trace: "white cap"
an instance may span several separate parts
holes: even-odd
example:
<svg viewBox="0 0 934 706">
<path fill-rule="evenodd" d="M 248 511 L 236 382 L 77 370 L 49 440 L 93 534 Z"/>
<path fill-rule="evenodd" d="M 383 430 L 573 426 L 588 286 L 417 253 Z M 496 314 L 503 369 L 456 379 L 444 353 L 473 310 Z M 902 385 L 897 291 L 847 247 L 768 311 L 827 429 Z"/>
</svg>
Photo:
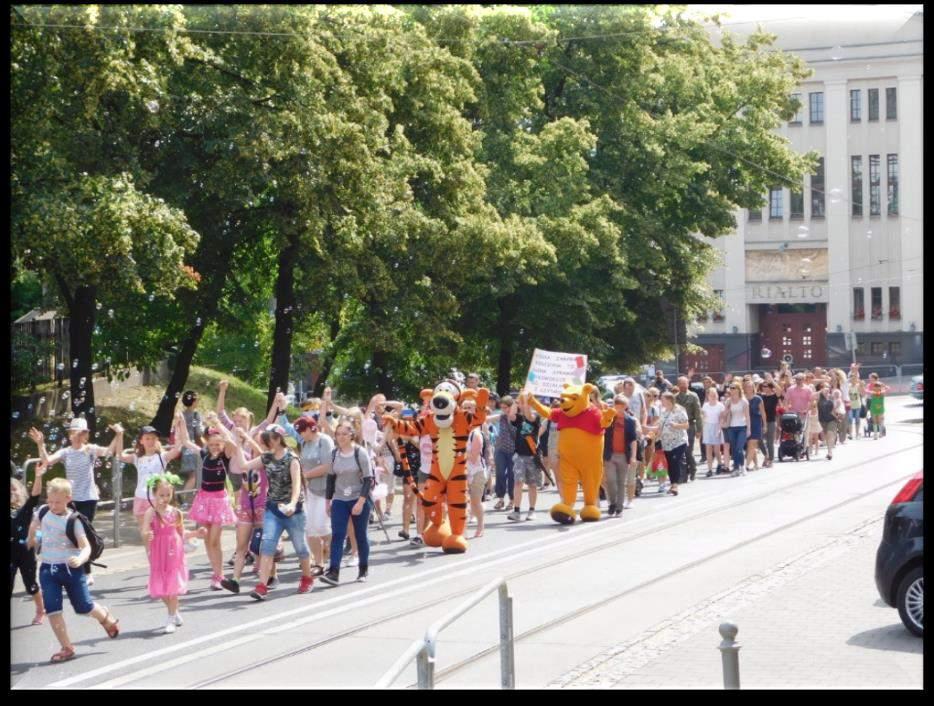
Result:
<svg viewBox="0 0 934 706">
<path fill-rule="evenodd" d="M 68 431 L 88 431 L 88 427 L 86 419 L 78 417 L 72 420 L 68 428 Z"/>
</svg>

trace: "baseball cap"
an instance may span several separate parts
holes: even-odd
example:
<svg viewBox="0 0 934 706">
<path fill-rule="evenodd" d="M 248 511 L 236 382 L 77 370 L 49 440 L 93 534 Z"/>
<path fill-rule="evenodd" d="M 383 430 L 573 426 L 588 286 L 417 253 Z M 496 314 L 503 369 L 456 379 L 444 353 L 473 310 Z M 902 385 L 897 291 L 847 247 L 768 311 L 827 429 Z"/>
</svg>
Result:
<svg viewBox="0 0 934 706">
<path fill-rule="evenodd" d="M 146 425 L 140 428 L 140 435 L 149 434 L 154 434 L 158 436 L 158 430 L 154 426 Z"/>
<path fill-rule="evenodd" d="M 78 417 L 72 420 L 68 428 L 68 431 L 88 431 L 88 427 L 86 419 Z"/>
</svg>

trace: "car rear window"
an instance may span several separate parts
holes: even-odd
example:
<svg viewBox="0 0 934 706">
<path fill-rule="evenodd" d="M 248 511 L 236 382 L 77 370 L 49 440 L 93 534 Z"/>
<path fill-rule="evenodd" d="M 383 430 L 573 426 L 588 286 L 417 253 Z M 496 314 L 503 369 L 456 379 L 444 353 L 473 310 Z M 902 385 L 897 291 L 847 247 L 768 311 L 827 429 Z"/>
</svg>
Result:
<svg viewBox="0 0 934 706">
<path fill-rule="evenodd" d="M 912 502 L 923 502 L 923 484 L 917 491 L 912 499 Z"/>
</svg>

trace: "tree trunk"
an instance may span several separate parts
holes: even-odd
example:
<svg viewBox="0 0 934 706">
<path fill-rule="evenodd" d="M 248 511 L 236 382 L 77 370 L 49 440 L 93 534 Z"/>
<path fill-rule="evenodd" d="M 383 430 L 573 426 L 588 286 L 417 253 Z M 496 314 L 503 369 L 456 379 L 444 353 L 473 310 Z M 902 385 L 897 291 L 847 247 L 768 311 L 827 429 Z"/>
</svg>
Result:
<svg viewBox="0 0 934 706">
<path fill-rule="evenodd" d="M 338 314 L 335 314 L 335 318 L 331 322 L 329 331 L 331 344 L 326 350 L 322 358 L 322 367 L 314 388 L 313 395 L 320 398 L 323 395 L 325 387 L 327 387 L 327 381 L 334 364 L 337 354 L 337 339 L 341 329 Z"/>
<path fill-rule="evenodd" d="M 378 391 L 390 399 L 393 399 L 391 382 L 388 376 L 388 354 L 384 351 L 378 350 L 373 352 L 372 359 L 373 367 L 377 377 L 377 385 Z"/>
<path fill-rule="evenodd" d="M 499 309 L 499 318 L 497 328 L 500 347 L 499 353 L 497 383 L 497 393 L 501 396 L 507 394 L 510 388 L 513 351 L 515 331 L 515 318 L 518 311 L 518 298 L 516 294 L 511 294 L 497 300 L 497 305 Z"/>
<path fill-rule="evenodd" d="M 276 319 L 271 357 L 271 364 L 267 402 L 267 409 L 271 406 L 277 391 L 287 391 L 291 359 L 291 347 L 295 314 L 295 301 L 294 278 L 298 248 L 298 236 L 292 235 L 284 249 L 280 251 L 278 262 L 278 270 L 275 293 L 276 301 Z"/>
<path fill-rule="evenodd" d="M 156 414 L 151 423 L 158 431 L 161 436 L 167 436 L 171 429 L 173 419 L 178 401 L 187 382 L 192 362 L 204 330 L 203 326 L 196 325 L 185 340 L 177 356 L 170 380 Z"/>
<path fill-rule="evenodd" d="M 73 296 L 68 295 L 67 288 L 64 293 L 69 310 L 69 340 L 71 360 L 70 365 L 70 382 L 71 410 L 76 418 L 83 415 L 87 422 L 90 441 L 94 442 L 96 430 L 96 419 L 93 382 L 92 357 L 92 335 L 95 324 L 96 286 L 79 285 L 75 290 Z"/>
</svg>

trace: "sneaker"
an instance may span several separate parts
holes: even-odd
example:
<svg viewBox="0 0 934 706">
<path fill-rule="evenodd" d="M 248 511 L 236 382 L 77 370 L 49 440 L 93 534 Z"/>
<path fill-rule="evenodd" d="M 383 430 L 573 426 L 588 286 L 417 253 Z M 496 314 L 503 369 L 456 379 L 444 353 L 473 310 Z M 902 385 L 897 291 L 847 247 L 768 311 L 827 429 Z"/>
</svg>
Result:
<svg viewBox="0 0 934 706">
<path fill-rule="evenodd" d="M 618 507 L 615 513 L 615 517 L 620 517 L 622 514 L 622 508 L 620 508 Z"/>
<path fill-rule="evenodd" d="M 173 634 L 176 630 L 176 626 L 174 620 L 170 618 L 164 628 L 164 634 Z"/>
<path fill-rule="evenodd" d="M 511 521 L 520 521 L 521 519 L 520 511 L 518 509 L 514 509 L 512 512 L 507 515 L 507 519 Z"/>
<path fill-rule="evenodd" d="M 233 579 L 224 578 L 220 583 L 222 588 L 235 594 L 239 594 L 240 591 L 239 582 Z"/>
<path fill-rule="evenodd" d="M 398 536 L 403 539 L 406 540 L 410 539 L 410 536 L 408 532 L 402 531 L 401 530 L 398 532 Z"/>
<path fill-rule="evenodd" d="M 526 521 L 530 521 L 534 520 L 535 516 L 535 511 L 534 509 L 530 509 L 527 514 L 526 517 Z"/>
<path fill-rule="evenodd" d="M 614 504 L 610 504 L 608 510 L 608 516 L 615 516 L 617 508 L 618 507 Z"/>
<path fill-rule="evenodd" d="M 384 519 L 390 519 L 392 515 L 391 514 L 391 510 L 387 509 L 384 513 Z"/>
<path fill-rule="evenodd" d="M 643 481 L 641 479 L 637 479 L 636 482 L 635 496 L 640 497 L 642 493 L 644 485 Z"/>
<path fill-rule="evenodd" d="M 623 509 L 631 509 L 633 505 L 632 500 L 626 500 L 623 505 Z"/>
<path fill-rule="evenodd" d="M 246 566 L 250 566 L 255 564 L 255 560 L 253 554 L 248 552 L 245 556 L 244 565 Z"/>
<path fill-rule="evenodd" d="M 219 576 L 213 576 L 210 586 L 211 590 L 219 591 L 223 589 L 222 582 L 223 578 Z"/>
<path fill-rule="evenodd" d="M 658 488 L 658 493 L 665 493 L 667 489 L 668 485 L 664 482 L 660 482 Z"/>
<path fill-rule="evenodd" d="M 330 569 L 321 576 L 321 581 L 330 585 L 335 586 L 339 586 L 339 571 Z"/>
<path fill-rule="evenodd" d="M 185 623 L 184 622 L 180 614 L 181 613 L 177 613 L 172 617 L 173 623 L 174 621 L 175 626 L 179 627 L 183 625 Z"/>
<path fill-rule="evenodd" d="M 368 567 L 361 566 L 359 569 L 358 574 L 356 581 L 358 582 L 365 583 L 368 577 Z"/>
<path fill-rule="evenodd" d="M 259 582 L 250 594 L 251 597 L 256 600 L 262 601 L 266 600 L 268 592 L 267 586 Z"/>
<path fill-rule="evenodd" d="M 493 510 L 500 510 L 504 509 L 504 502 L 502 498 L 500 498 L 495 504 L 493 508 Z"/>
<path fill-rule="evenodd" d="M 410 545 L 417 547 L 424 546 L 424 542 L 421 537 L 415 535 L 410 541 Z"/>
<path fill-rule="evenodd" d="M 314 578 L 310 576 L 308 577 L 302 576 L 299 585 L 297 593 L 302 594 L 311 592 L 314 582 Z"/>
<path fill-rule="evenodd" d="M 276 588 L 280 582 L 279 578 L 276 576 L 270 576 L 266 582 L 266 587 L 271 590 Z"/>
<path fill-rule="evenodd" d="M 227 561 L 227 566 L 231 566 L 231 567 L 235 565 L 235 561 L 236 555 L 234 555 Z"/>
<path fill-rule="evenodd" d="M 352 555 L 347 562 L 346 566 L 351 568 L 359 566 L 359 559 L 357 555 Z"/>
</svg>

